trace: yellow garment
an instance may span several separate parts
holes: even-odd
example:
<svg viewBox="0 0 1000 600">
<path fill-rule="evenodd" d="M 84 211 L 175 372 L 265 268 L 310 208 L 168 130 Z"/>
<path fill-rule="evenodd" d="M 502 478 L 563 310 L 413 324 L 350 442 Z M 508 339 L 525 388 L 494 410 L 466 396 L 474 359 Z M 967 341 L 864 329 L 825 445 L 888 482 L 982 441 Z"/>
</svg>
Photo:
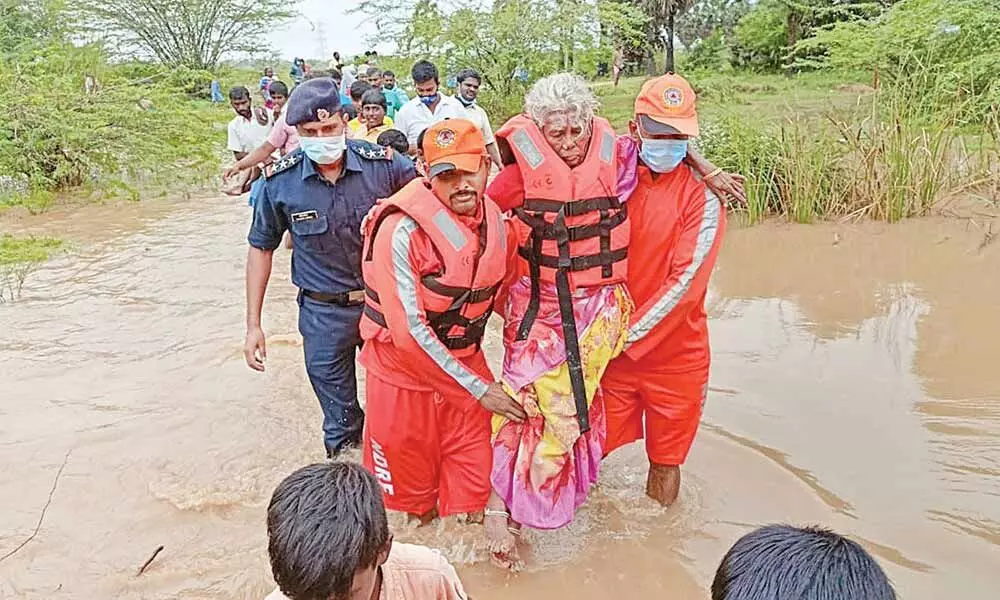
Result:
<svg viewBox="0 0 1000 600">
<path fill-rule="evenodd" d="M 542 441 L 544 445 L 552 445 L 560 454 L 569 451 L 580 434 L 567 361 L 562 363 L 544 374 L 533 382 L 534 393 L 523 405 L 529 417 L 540 413 L 545 416 L 547 428 Z M 626 338 L 626 331 L 632 309 L 632 301 L 620 286 L 614 292 L 616 302 L 598 315 L 579 339 L 580 351 L 588 403 L 592 404 L 598 385 L 609 362 L 622 352 Z M 507 420 L 496 413 L 493 417 L 494 436 Z M 505 391 L 516 399 L 520 394 L 504 383 Z"/>
<path fill-rule="evenodd" d="M 350 137 L 355 138 L 363 137 L 364 133 L 358 136 L 358 131 L 365 127 L 361 122 L 360 117 L 357 117 L 349 121 L 348 125 L 351 135 Z M 393 120 L 386 115 L 383 120 L 383 126 L 389 128 L 393 127 Z"/>
<path fill-rule="evenodd" d="M 356 133 L 354 139 L 363 139 L 373 144 L 377 144 L 377 140 L 380 134 L 392 128 L 384 125 L 368 131 L 363 125 Z"/>
<path fill-rule="evenodd" d="M 610 361 L 622 352 L 626 339 L 627 325 L 634 306 L 624 286 L 616 285 L 580 336 L 579 343 L 591 428 L 588 433 L 581 435 L 568 364 L 565 360 L 516 391 L 504 380 L 504 388 L 523 408 L 528 418 L 522 423 L 514 423 L 499 415 L 492 417 L 494 459 L 492 473 L 494 489 L 504 501 L 515 521 L 535 528 L 550 529 L 560 527 L 571 521 L 576 508 L 585 500 L 590 487 L 596 481 L 606 435 L 606 424 L 602 398 L 599 392 L 600 381 Z M 536 333 L 542 323 L 536 320 L 532 333 Z"/>
</svg>

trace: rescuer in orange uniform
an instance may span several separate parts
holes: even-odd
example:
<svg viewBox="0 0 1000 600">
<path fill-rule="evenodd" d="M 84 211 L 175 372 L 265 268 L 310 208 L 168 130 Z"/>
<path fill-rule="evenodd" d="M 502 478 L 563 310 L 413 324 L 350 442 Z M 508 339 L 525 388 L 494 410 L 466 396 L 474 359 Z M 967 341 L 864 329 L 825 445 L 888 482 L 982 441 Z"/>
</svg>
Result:
<svg viewBox="0 0 1000 600">
<path fill-rule="evenodd" d="M 505 275 L 508 242 L 505 220 L 497 206 L 484 194 L 491 165 L 481 133 L 471 121 L 451 118 L 431 126 L 424 132 L 422 148 L 430 179 L 416 179 L 374 209 L 364 225 L 366 244 L 362 264 L 367 296 L 360 331 L 365 343 L 359 360 L 367 369 L 363 463 L 381 482 L 387 508 L 408 513 L 426 523 L 436 515 L 467 514 L 480 520 L 490 493 L 490 411 L 520 422 L 525 414 L 494 379 L 480 346 L 497 293 Z"/>
<path fill-rule="evenodd" d="M 630 320 L 625 352 L 611 362 L 603 378 L 608 432 L 606 453 L 645 436 L 650 466 L 646 494 L 666 506 L 676 501 L 680 484 L 680 466 L 685 460 L 697 430 L 708 386 L 710 353 L 704 300 L 725 227 L 725 212 L 722 204 L 684 161 L 689 138 L 699 135 L 694 92 L 684 79 L 670 73 L 647 82 L 638 95 L 630 130 L 639 145 L 638 183 L 628 202 L 631 225 L 627 284 L 637 307 Z"/>
</svg>

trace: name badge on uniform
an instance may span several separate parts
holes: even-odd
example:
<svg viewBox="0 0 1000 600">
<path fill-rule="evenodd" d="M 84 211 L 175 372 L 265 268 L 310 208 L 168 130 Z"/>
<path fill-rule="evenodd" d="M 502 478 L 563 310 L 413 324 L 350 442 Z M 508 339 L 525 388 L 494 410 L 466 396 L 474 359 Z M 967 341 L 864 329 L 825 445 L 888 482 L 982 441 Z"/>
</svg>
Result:
<svg viewBox="0 0 1000 600">
<path fill-rule="evenodd" d="M 315 210 L 306 211 L 290 214 L 293 223 L 301 222 L 311 220 L 318 219 L 318 212 Z"/>
</svg>

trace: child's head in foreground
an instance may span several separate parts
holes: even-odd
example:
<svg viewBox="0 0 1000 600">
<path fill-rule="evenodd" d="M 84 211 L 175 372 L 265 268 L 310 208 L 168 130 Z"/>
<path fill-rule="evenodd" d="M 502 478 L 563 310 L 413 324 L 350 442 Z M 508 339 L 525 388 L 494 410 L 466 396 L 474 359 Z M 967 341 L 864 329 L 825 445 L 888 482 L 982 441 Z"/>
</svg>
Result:
<svg viewBox="0 0 1000 600">
<path fill-rule="evenodd" d="M 298 469 L 281 482 L 272 495 L 267 514 L 268 548 L 273 575 L 281 591 L 292 600 L 369 600 L 378 580 L 378 567 L 386 561 L 392 542 L 380 488 L 375 478 L 359 465 L 345 462 L 332 462 L 311 465 Z"/>
<path fill-rule="evenodd" d="M 876 561 L 857 543 L 828 530 L 817 528 L 800 528 L 783 525 L 771 525 L 749 533 L 737 541 L 724 557 L 716 573 L 712 586 L 712 600 L 895 600 L 896 596 L 887 577 Z"/>
</svg>

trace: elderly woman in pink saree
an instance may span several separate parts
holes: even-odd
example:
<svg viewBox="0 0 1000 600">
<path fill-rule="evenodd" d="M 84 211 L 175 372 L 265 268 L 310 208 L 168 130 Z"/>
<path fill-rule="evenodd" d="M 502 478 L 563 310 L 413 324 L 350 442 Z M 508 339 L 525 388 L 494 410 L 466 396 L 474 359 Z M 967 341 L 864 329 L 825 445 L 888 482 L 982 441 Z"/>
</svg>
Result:
<svg viewBox="0 0 1000 600">
<path fill-rule="evenodd" d="M 498 144 L 514 157 L 486 191 L 503 209 L 513 211 L 515 236 L 506 303 L 499 308 L 505 313 L 503 383 L 508 393 L 520 404 L 528 418 L 518 423 L 494 415 L 493 493 L 484 518 L 493 559 L 509 569 L 520 566 L 516 543 L 521 524 L 540 529 L 555 529 L 570 523 L 597 478 L 606 432 L 599 382 L 610 360 L 623 350 L 632 303 L 623 283 L 629 221 L 623 204 L 635 185 L 635 145 L 628 140 L 617 141 L 609 123 L 593 113 L 599 104 L 586 82 L 573 74 L 558 74 L 538 80 L 526 97 L 526 114 L 513 118 L 497 132 Z"/>
</svg>

